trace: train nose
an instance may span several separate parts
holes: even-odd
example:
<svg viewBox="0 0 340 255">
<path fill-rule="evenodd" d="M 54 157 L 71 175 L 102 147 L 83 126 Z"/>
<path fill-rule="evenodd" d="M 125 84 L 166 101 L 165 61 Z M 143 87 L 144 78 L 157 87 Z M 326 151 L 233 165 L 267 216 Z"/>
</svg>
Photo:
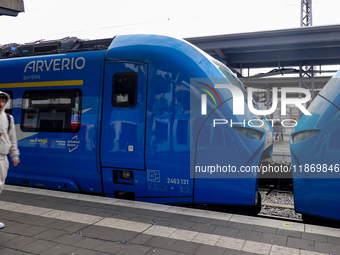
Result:
<svg viewBox="0 0 340 255">
<path fill-rule="evenodd" d="M 340 208 L 340 198 L 337 194 L 340 181 L 339 176 L 339 160 L 340 150 L 339 146 L 340 140 L 340 72 L 338 72 L 327 84 L 324 88 L 313 100 L 308 109 L 312 115 L 309 116 L 303 115 L 292 132 L 290 138 L 290 145 L 293 175 L 294 199 L 295 211 L 303 214 L 303 217 L 308 216 L 314 216 L 332 219 L 340 220 L 339 214 L 337 213 Z"/>
</svg>

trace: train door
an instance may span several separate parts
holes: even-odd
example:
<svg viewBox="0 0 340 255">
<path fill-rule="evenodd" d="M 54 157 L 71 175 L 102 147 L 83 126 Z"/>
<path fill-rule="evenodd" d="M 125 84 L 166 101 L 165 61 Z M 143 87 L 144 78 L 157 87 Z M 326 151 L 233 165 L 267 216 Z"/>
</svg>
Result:
<svg viewBox="0 0 340 255">
<path fill-rule="evenodd" d="M 113 194 L 118 186 L 124 185 L 119 190 L 125 189 L 124 184 L 127 184 L 127 190 L 132 190 L 134 185 L 133 178 L 121 179 L 121 172 L 129 172 L 129 170 L 145 170 L 145 151 L 144 153 L 145 135 L 146 101 L 147 75 L 147 64 L 138 62 L 120 61 L 107 61 L 105 68 L 104 86 L 103 95 L 103 102 L 100 155 L 103 179 L 104 193 L 109 194 Z M 130 171 L 131 174 L 136 171 Z"/>
</svg>

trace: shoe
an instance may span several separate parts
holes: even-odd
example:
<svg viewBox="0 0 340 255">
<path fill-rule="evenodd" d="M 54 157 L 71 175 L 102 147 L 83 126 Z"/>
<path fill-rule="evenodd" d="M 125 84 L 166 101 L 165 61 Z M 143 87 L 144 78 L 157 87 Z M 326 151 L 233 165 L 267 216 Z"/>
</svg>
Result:
<svg viewBox="0 0 340 255">
<path fill-rule="evenodd" d="M 5 224 L 4 226 L 4 223 L 0 222 L 0 229 L 4 228 Z"/>
</svg>

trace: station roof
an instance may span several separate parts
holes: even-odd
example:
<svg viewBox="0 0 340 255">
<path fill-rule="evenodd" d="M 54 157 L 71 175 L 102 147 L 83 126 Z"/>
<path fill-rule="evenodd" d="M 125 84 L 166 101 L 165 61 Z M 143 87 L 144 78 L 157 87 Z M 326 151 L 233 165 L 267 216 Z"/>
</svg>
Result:
<svg viewBox="0 0 340 255">
<path fill-rule="evenodd" d="M 303 27 L 290 29 L 234 34 L 188 38 L 186 40 L 195 45 L 215 58 L 225 63 L 232 68 L 255 68 L 276 67 L 299 66 L 301 60 L 303 65 L 315 64 L 316 65 L 331 65 L 340 64 L 340 25 L 333 25 L 331 26 L 325 26 Z"/>
<path fill-rule="evenodd" d="M 19 12 L 24 12 L 24 4 L 23 0 L 1 0 L 0 3 L 0 15 L 13 16 L 17 16 Z"/>
<path fill-rule="evenodd" d="M 244 84 L 247 86 L 259 88 L 278 87 L 288 87 L 299 86 L 299 70 L 289 67 L 299 67 L 300 63 L 304 66 L 340 65 L 340 25 L 334 25 L 330 26 L 324 26 L 302 27 L 290 29 L 233 34 L 188 38 L 185 39 L 215 58 L 223 62 L 232 69 L 263 68 L 275 68 L 278 72 L 268 73 L 263 75 L 250 77 L 240 77 Z M 314 79 L 314 89 L 321 89 L 332 76 L 316 76 Z M 282 76 L 286 73 L 297 73 L 295 77 L 290 77 Z M 303 78 L 303 83 L 310 83 L 311 79 L 307 78 Z M 278 77 L 268 77 L 276 74 L 282 74 Z"/>
</svg>

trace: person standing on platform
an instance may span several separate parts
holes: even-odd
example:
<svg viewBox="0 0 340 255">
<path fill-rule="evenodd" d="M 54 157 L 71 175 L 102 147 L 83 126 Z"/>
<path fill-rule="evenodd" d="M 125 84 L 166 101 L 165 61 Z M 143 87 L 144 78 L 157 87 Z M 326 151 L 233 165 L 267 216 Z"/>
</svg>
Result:
<svg viewBox="0 0 340 255">
<path fill-rule="evenodd" d="M 7 175 L 9 164 L 7 155 L 9 154 L 12 160 L 13 165 L 16 166 L 20 163 L 19 156 L 19 152 L 17 144 L 16 134 L 14 120 L 13 116 L 10 115 L 5 112 L 5 107 L 8 102 L 10 98 L 8 94 L 0 91 L 0 194 L 1 194 Z M 5 226 L 1 221 L 0 223 L 0 229 Z"/>
<path fill-rule="evenodd" d="M 281 136 L 281 140 L 284 140 L 283 135 L 284 130 L 282 125 L 281 122 L 277 121 L 274 124 L 274 126 L 275 140 L 280 140 L 280 138 Z M 278 137 L 279 135 L 280 137 Z"/>
</svg>

